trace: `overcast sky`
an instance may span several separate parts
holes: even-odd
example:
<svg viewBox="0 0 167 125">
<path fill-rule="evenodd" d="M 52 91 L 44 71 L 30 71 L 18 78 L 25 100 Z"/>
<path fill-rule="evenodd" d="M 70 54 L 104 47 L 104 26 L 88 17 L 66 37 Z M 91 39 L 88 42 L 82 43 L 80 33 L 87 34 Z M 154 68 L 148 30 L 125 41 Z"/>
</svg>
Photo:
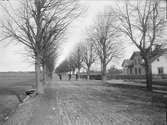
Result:
<svg viewBox="0 0 167 125">
<path fill-rule="evenodd" d="M 80 4 L 82 5 L 80 6 L 87 8 L 87 11 L 78 19 L 73 22 L 68 31 L 67 39 L 65 40 L 65 44 L 62 45 L 62 48 L 61 55 L 58 59 L 57 64 L 58 65 L 67 57 L 68 57 L 70 53 L 78 42 L 82 41 L 86 34 L 85 33 L 85 29 L 93 24 L 93 20 L 94 21 L 97 14 L 101 11 L 103 11 L 106 6 L 115 6 L 118 4 L 115 4 L 115 0 L 81 0 Z M 13 43 L 11 44 L 7 44 L 7 42 L 3 43 L 1 41 L 0 46 L 0 71 L 33 71 L 34 69 L 34 67 L 30 60 L 28 61 L 27 62 L 27 58 L 24 54 L 25 52 L 24 47 Z M 125 55 L 127 59 L 130 56 L 134 49 L 129 49 L 129 47 L 126 51 Z M 12 2 L 13 7 L 14 6 L 18 6 L 17 3 L 18 2 Z M 120 63 L 119 61 L 119 65 L 120 67 Z M 0 16 L 2 14 L 1 12 Z"/>
</svg>

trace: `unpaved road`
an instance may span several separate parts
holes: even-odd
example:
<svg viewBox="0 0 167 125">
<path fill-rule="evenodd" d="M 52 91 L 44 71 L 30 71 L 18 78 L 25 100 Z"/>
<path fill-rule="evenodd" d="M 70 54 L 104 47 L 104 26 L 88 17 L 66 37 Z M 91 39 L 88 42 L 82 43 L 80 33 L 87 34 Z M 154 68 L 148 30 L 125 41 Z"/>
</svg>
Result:
<svg viewBox="0 0 167 125">
<path fill-rule="evenodd" d="M 130 90 L 113 87 L 109 87 L 105 86 L 99 81 L 59 81 L 55 80 L 50 84 L 46 90 L 46 94 L 39 98 L 38 99 L 38 103 L 33 104 L 33 111 L 31 117 L 25 125 L 165 125 L 165 110 L 162 105 L 158 102 L 153 102 L 152 98 L 152 94 L 148 93 L 138 90 Z"/>
</svg>

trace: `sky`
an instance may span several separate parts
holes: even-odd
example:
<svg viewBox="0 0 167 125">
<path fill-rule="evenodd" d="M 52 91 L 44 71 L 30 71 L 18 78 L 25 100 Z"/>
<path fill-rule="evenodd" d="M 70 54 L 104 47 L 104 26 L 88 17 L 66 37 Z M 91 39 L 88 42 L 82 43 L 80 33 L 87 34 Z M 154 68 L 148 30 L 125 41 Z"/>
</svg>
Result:
<svg viewBox="0 0 167 125">
<path fill-rule="evenodd" d="M 72 23 L 67 32 L 67 39 L 66 39 L 64 44 L 61 46 L 61 50 L 59 54 L 60 55 L 57 60 L 56 65 L 57 66 L 66 58 L 67 58 L 75 47 L 79 42 L 83 41 L 86 36 L 86 28 L 87 28 L 92 25 L 95 20 L 96 15 L 100 12 L 103 11 L 106 6 L 116 6 L 115 1 L 116 0 L 81 0 L 80 3 L 81 6 L 87 8 L 83 15 L 77 19 Z M 25 56 L 25 48 L 22 46 L 9 41 L 5 42 L 6 41 L 1 41 L 0 44 L 0 72 L 13 71 L 34 71 L 34 66 L 32 63 L 32 61 Z M 126 58 L 129 57 L 134 50 L 133 46 L 131 49 L 126 49 L 126 55 L 125 53 Z M 17 6 L 17 2 L 13 2 L 12 4 L 13 6 Z M 121 63 L 122 62 L 119 62 L 119 67 Z M 116 61 L 114 65 L 117 63 Z M 0 16 L 2 14 L 1 12 Z"/>
</svg>

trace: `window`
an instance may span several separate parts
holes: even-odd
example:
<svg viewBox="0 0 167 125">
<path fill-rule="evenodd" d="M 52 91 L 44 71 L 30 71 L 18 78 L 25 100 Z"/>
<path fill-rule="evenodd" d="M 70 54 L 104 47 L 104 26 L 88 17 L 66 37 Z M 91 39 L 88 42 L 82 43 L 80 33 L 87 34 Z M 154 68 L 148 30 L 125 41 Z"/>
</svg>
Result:
<svg viewBox="0 0 167 125">
<path fill-rule="evenodd" d="M 132 68 L 130 68 L 130 74 L 133 74 Z"/>
<path fill-rule="evenodd" d="M 137 68 L 135 68 L 135 74 L 137 74 Z"/>
<path fill-rule="evenodd" d="M 134 64 L 137 65 L 137 59 L 134 59 Z"/>
<path fill-rule="evenodd" d="M 136 63 L 134 59 L 133 62 L 134 66 Z"/>
<path fill-rule="evenodd" d="M 141 74 L 141 68 L 138 69 L 139 74 Z"/>
<path fill-rule="evenodd" d="M 163 67 L 158 67 L 158 74 L 163 74 L 164 72 L 164 71 Z"/>
<path fill-rule="evenodd" d="M 132 68 L 130 68 L 130 74 L 132 74 Z"/>
<path fill-rule="evenodd" d="M 139 65 L 141 62 L 139 57 L 138 60 Z"/>
</svg>

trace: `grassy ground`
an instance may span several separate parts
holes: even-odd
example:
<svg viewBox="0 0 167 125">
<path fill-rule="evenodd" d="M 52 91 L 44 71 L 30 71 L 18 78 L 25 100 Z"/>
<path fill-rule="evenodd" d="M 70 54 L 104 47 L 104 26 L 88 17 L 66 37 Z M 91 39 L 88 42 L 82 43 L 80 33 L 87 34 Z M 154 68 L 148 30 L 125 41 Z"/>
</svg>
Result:
<svg viewBox="0 0 167 125">
<path fill-rule="evenodd" d="M 7 117 L 17 106 L 19 102 L 17 97 L 15 96 L 17 95 L 21 95 L 21 98 L 24 98 L 25 96 L 24 94 L 25 90 L 32 88 L 34 85 L 34 79 L 35 81 L 34 73 L 24 73 L 22 72 L 18 73 L 12 72 L 2 73 L 1 71 L 0 76 L 0 123 L 1 125 L 3 121 L 7 119 Z"/>
</svg>

